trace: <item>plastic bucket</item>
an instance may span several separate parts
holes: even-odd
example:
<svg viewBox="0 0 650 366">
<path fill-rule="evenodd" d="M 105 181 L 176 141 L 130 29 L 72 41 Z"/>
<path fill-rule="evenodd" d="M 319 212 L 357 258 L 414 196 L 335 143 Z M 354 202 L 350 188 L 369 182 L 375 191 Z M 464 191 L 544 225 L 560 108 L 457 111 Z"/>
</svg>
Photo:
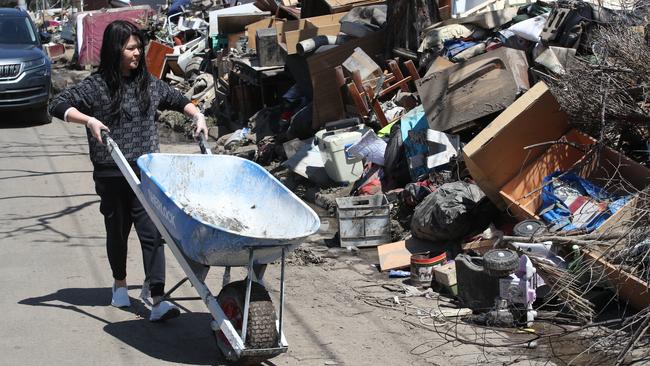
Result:
<svg viewBox="0 0 650 366">
<path fill-rule="evenodd" d="M 434 253 L 428 252 L 423 254 L 415 254 L 411 256 L 410 267 L 411 275 L 410 280 L 413 285 L 426 287 L 430 286 L 434 277 L 434 267 L 444 264 L 446 260 L 446 252 L 438 253 Z"/>
</svg>

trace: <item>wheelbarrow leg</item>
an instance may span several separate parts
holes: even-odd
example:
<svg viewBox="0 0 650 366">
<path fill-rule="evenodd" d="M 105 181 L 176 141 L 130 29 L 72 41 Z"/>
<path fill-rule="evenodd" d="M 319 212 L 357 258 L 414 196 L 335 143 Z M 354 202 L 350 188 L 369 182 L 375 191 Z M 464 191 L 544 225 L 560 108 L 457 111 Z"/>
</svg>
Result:
<svg viewBox="0 0 650 366">
<path fill-rule="evenodd" d="M 259 283 L 266 288 L 266 287 L 265 283 L 263 279 L 267 266 L 266 264 L 255 264 L 253 267 L 254 280 Z"/>
<path fill-rule="evenodd" d="M 242 343 L 246 345 L 246 338 L 248 322 L 248 314 L 250 303 L 250 298 L 252 283 L 252 278 L 254 274 L 253 266 L 254 254 L 254 249 L 250 247 L 249 252 L 249 256 L 248 271 L 246 292 L 243 316 L 242 333 L 241 332 Z"/>
<path fill-rule="evenodd" d="M 283 335 L 282 331 L 283 325 L 283 317 L 284 299 L 285 285 L 284 287 L 285 281 L 285 265 L 286 247 L 282 246 L 281 267 L 280 290 L 280 305 L 279 309 L 278 332 L 278 340 L 279 346 L 283 346 Z"/>
<path fill-rule="evenodd" d="M 229 284 L 230 283 L 231 275 L 231 268 L 230 266 L 226 266 L 224 270 L 223 278 L 222 283 L 222 288 Z"/>
</svg>

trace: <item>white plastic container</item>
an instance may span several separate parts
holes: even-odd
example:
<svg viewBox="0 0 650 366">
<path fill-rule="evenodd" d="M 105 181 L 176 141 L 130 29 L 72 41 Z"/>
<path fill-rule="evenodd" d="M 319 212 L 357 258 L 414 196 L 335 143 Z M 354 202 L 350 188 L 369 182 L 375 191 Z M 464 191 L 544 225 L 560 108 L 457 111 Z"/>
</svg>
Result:
<svg viewBox="0 0 650 366">
<path fill-rule="evenodd" d="M 363 172 L 363 163 L 361 159 L 355 158 L 346 153 L 346 149 L 361 139 L 362 135 L 368 130 L 362 125 L 355 127 L 346 129 L 330 131 L 322 130 L 316 133 L 316 137 L 326 173 L 333 180 L 337 182 L 344 183 L 353 182 L 360 178 Z"/>
</svg>

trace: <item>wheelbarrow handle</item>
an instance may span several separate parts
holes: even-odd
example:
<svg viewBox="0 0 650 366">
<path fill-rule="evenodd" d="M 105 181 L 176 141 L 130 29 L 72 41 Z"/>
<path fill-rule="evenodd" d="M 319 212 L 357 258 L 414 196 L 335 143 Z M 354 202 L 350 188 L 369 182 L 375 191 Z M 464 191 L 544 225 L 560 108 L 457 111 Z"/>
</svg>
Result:
<svg viewBox="0 0 650 366">
<path fill-rule="evenodd" d="M 211 155 L 212 153 L 208 145 L 207 137 L 203 131 L 201 131 L 199 135 L 199 141 L 198 141 L 201 152 L 203 154 Z"/>
<path fill-rule="evenodd" d="M 107 139 L 110 138 L 110 137 L 107 131 L 105 130 L 101 130 L 100 133 L 101 137 L 101 141 L 104 145 L 105 144 L 107 143 Z"/>
<path fill-rule="evenodd" d="M 208 146 L 208 142 L 205 133 L 201 132 L 199 136 L 199 146 L 202 154 L 206 154 L 211 155 L 212 153 Z M 106 130 L 101 130 L 100 134 L 101 134 L 102 143 L 108 146 L 110 151 L 112 146 L 108 143 L 111 139 L 110 136 Z"/>
<path fill-rule="evenodd" d="M 100 129 L 101 143 L 102 143 L 107 147 L 108 151 L 112 154 L 112 152 L 115 147 L 116 146 L 114 142 L 107 131 L 102 129 L 101 131 Z"/>
</svg>

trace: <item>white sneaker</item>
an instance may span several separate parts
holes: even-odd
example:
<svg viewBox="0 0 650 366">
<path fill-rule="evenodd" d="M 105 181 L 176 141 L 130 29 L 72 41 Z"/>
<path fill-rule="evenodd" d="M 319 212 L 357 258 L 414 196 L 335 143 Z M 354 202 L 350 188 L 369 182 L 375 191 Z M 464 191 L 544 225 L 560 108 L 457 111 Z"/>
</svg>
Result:
<svg viewBox="0 0 650 366">
<path fill-rule="evenodd" d="M 156 322 L 168 320 L 180 316 L 180 309 L 174 305 L 167 301 L 162 301 L 157 305 L 152 308 L 149 320 L 152 322 Z"/>
<path fill-rule="evenodd" d="M 131 306 L 127 288 L 125 287 L 118 287 L 116 288 L 113 284 L 112 291 L 112 296 L 111 305 L 115 307 L 122 308 Z"/>
</svg>

